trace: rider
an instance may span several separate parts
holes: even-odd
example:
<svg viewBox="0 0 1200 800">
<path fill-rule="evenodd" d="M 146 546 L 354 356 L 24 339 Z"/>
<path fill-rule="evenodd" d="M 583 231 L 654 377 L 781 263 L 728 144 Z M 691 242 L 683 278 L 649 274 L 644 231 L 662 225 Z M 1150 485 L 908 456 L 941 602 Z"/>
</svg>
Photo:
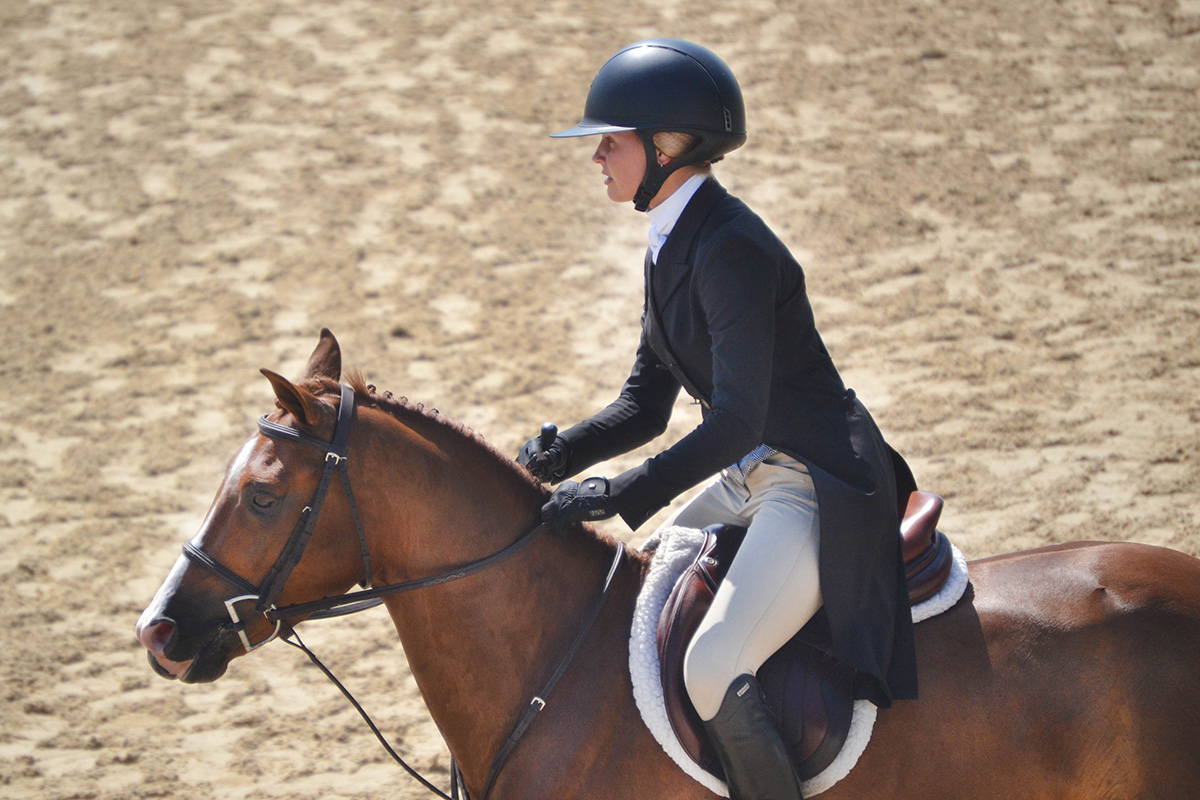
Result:
<svg viewBox="0 0 1200 800">
<path fill-rule="evenodd" d="M 632 203 L 651 218 L 642 335 L 632 371 L 616 401 L 558 436 L 547 449 L 534 436 L 517 457 L 538 478 L 559 483 L 542 512 L 559 531 L 574 522 L 620 516 L 635 529 L 684 491 L 719 471 L 721 477 L 675 515 L 672 523 L 695 528 L 721 523 L 748 526 L 745 540 L 685 656 L 685 686 L 721 758 L 734 800 L 801 798 L 799 784 L 780 733 L 763 702 L 754 673 L 824 605 L 836 657 L 856 670 L 855 694 L 882 707 L 916 694 L 915 656 L 898 537 L 898 501 L 915 487 L 904 461 L 886 444 L 866 409 L 844 385 L 814 324 L 801 267 L 762 220 L 714 179 L 711 165 L 746 141 L 742 91 L 727 65 L 705 47 L 679 40 L 653 39 L 626 46 L 605 63 L 590 86 L 582 122 L 554 137 L 599 136 L 592 160 L 601 167 L 610 200 Z M 598 462 L 638 447 L 663 433 L 681 387 L 702 403 L 703 422 L 660 454 L 615 477 L 562 481 Z"/>
</svg>

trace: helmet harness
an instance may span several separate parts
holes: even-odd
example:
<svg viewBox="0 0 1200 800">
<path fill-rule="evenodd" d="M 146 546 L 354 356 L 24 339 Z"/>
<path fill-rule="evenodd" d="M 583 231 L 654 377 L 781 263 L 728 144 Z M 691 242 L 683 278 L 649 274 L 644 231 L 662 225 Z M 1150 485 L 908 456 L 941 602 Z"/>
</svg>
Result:
<svg viewBox="0 0 1200 800">
<path fill-rule="evenodd" d="M 637 211 L 645 211 L 670 174 L 684 167 L 712 161 L 741 146 L 746 140 L 744 104 L 740 88 L 730 68 L 709 49 L 683 40 L 659 38 L 634 43 L 620 50 L 601 67 L 590 87 L 582 120 L 574 127 L 550 136 L 560 138 L 635 131 L 646 153 L 646 173 L 633 201 Z M 653 136 L 661 132 L 682 132 L 696 137 L 694 146 L 665 165 L 659 164 Z"/>
</svg>

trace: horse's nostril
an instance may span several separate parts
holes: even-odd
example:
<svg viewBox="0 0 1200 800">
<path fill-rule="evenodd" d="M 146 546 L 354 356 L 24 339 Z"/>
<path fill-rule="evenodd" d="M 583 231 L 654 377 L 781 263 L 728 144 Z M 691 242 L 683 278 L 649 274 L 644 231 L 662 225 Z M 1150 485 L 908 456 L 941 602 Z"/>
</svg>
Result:
<svg viewBox="0 0 1200 800">
<path fill-rule="evenodd" d="M 163 655 L 175 637 L 176 627 L 172 621 L 160 619 L 143 628 L 138 631 L 138 639 L 150 652 L 159 655 Z"/>
</svg>

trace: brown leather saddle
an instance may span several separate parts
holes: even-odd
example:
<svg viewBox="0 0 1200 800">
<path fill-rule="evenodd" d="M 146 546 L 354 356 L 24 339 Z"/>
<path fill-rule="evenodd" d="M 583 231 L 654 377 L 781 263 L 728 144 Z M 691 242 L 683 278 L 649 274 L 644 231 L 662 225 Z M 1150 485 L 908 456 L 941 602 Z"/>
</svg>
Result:
<svg viewBox="0 0 1200 800">
<path fill-rule="evenodd" d="M 839 663 L 830 653 L 828 626 L 823 613 L 819 614 L 759 669 L 757 677 L 792 754 L 793 761 L 802 779 L 808 780 L 826 769 L 841 750 L 849 731 L 853 708 L 853 670 Z M 694 563 L 679 577 L 660 615 L 657 634 L 663 692 L 669 718 L 677 738 L 690 757 L 705 770 L 719 777 L 724 773 L 683 684 L 683 662 L 686 649 L 744 537 L 745 528 L 714 526 L 705 530 L 706 539 Z M 926 492 L 912 492 L 899 527 L 910 601 L 914 606 L 938 593 L 952 570 L 953 558 L 950 542 L 936 527 L 943 505 L 942 497 Z"/>
</svg>

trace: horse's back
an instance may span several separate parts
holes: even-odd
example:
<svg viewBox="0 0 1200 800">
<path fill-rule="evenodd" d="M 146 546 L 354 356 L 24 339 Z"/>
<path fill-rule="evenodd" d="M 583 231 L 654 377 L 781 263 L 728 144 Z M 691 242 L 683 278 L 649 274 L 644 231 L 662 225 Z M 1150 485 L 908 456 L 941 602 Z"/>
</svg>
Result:
<svg viewBox="0 0 1200 800">
<path fill-rule="evenodd" d="M 1004 797 L 1200 797 L 1200 684 L 1195 675 L 1200 659 L 1200 561 L 1169 549 L 1135 544 L 1083 543 L 1048 547 L 971 562 L 971 586 L 963 601 L 945 614 L 916 626 L 921 697 L 881 713 L 875 736 L 859 767 L 831 796 Z"/>
<path fill-rule="evenodd" d="M 1200 618 L 1200 560 L 1167 548 L 1135 543 L 1078 542 L 1007 554 L 970 562 L 972 584 L 983 589 L 975 605 L 985 602 L 998 610 L 1013 606 L 1050 616 L 1065 602 L 1077 612 L 1091 611 L 1110 618 L 1149 609 L 1157 609 L 1179 614 L 1186 618 Z"/>
</svg>

